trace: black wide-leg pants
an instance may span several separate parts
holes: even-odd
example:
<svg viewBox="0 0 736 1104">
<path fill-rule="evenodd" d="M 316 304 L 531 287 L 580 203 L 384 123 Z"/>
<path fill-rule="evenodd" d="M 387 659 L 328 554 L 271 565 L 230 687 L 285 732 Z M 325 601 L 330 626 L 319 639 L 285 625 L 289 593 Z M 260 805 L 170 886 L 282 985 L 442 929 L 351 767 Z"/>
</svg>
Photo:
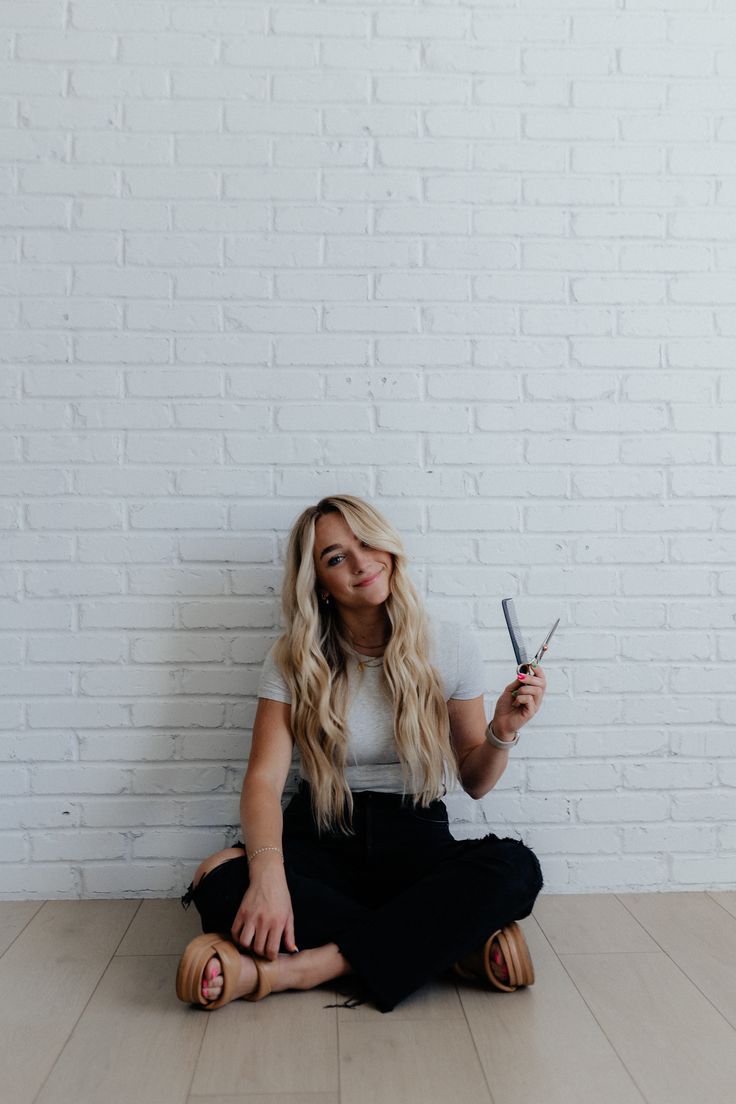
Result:
<svg viewBox="0 0 736 1104">
<path fill-rule="evenodd" d="M 539 860 L 520 840 L 490 834 L 481 839 L 455 840 L 449 832 L 447 808 L 441 799 L 424 808 L 413 808 L 411 797 L 370 791 L 354 791 L 353 837 L 338 832 L 319 835 L 313 818 L 309 785 L 303 780 L 283 812 L 284 868 L 293 908 L 296 946 L 301 950 L 335 942 L 370 998 L 382 1012 L 391 1011 L 401 1000 L 471 951 L 478 949 L 493 931 L 530 914 L 543 882 Z M 203 932 L 229 932 L 249 883 L 246 854 L 218 865 L 181 898 L 185 908 L 192 899 L 200 913 Z"/>
</svg>

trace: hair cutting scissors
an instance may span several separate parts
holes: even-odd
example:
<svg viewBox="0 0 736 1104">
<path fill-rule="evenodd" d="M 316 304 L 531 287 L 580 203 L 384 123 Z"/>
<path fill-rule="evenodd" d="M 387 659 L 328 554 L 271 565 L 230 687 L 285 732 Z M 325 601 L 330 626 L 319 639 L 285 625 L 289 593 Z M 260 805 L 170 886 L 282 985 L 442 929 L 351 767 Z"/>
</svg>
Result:
<svg viewBox="0 0 736 1104">
<path fill-rule="evenodd" d="M 550 641 L 560 622 L 559 617 L 549 631 L 532 660 L 528 659 L 528 653 L 518 622 L 512 598 L 502 600 L 502 607 L 517 662 L 517 677 L 522 681 L 538 666 L 543 655 L 548 649 Z"/>
</svg>

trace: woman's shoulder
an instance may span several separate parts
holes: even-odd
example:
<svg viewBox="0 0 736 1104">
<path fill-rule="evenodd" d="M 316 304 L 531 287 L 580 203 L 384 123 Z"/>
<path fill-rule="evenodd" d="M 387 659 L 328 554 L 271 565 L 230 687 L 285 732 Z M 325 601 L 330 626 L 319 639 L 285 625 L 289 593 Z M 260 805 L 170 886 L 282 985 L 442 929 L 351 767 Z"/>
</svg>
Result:
<svg viewBox="0 0 736 1104">
<path fill-rule="evenodd" d="M 289 703 L 291 696 L 284 675 L 275 658 L 275 652 L 279 639 L 273 641 L 263 661 L 258 686 L 258 696 L 270 698 Z"/>
<path fill-rule="evenodd" d="M 428 616 L 430 654 L 437 663 L 447 663 L 456 659 L 462 634 L 467 631 L 461 623 Z"/>
<path fill-rule="evenodd" d="M 430 660 L 443 676 L 447 698 L 465 699 L 475 697 L 483 693 L 485 678 L 479 643 L 473 628 L 460 623 L 437 618 L 431 625 L 433 643 L 430 647 Z"/>
</svg>

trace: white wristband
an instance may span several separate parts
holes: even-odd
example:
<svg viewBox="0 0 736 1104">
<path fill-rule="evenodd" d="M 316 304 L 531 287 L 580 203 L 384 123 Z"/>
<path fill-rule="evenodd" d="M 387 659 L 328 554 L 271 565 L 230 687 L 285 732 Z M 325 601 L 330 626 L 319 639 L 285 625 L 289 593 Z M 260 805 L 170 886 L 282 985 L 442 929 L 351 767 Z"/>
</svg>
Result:
<svg viewBox="0 0 736 1104">
<path fill-rule="evenodd" d="M 492 724 L 490 721 L 485 732 L 485 737 L 488 743 L 495 747 L 503 749 L 507 749 L 513 746 L 518 742 L 520 733 L 516 731 L 512 740 L 507 741 L 499 740 L 492 731 Z"/>
</svg>

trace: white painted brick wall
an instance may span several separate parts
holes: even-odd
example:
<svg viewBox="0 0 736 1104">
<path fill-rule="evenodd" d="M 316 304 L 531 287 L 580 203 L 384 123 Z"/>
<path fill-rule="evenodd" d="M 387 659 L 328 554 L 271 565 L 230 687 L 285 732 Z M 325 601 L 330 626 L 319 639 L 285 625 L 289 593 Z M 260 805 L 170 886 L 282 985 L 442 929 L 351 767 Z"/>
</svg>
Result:
<svg viewBox="0 0 736 1104">
<path fill-rule="evenodd" d="M 499 599 L 513 594 L 534 644 L 556 615 L 563 619 L 547 663 L 550 689 L 543 713 L 526 731 L 499 786 L 478 803 L 457 792 L 447 798 L 457 837 L 510 832 L 536 848 L 550 891 L 736 888 L 736 693 L 728 664 L 736 659 L 736 150 L 735 12 L 726 0 L 0 0 L 0 542 L 0 895 L 7 898 L 180 895 L 200 858 L 235 838 L 260 663 L 277 631 L 284 539 L 298 511 L 324 493 L 343 490 L 373 498 L 403 532 L 425 602 L 435 614 L 473 626 L 486 658 L 489 709 L 513 670 Z"/>
</svg>

